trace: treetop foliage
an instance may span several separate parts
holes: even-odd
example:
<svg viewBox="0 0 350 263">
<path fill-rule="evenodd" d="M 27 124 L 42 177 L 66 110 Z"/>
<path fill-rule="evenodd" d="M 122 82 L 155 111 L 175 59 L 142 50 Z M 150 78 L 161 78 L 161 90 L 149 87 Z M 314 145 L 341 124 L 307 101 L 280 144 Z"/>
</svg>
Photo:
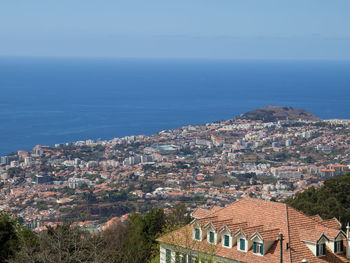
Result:
<svg viewBox="0 0 350 263">
<path fill-rule="evenodd" d="M 187 212 L 185 205 L 180 204 L 175 206 L 169 214 L 165 214 L 163 209 L 153 209 L 144 214 L 134 213 L 124 222 L 118 224 L 101 233 L 95 234 L 73 227 L 68 223 L 54 227 L 48 226 L 46 230 L 36 233 L 26 229 L 8 215 L 4 213 L 0 214 L 0 262 L 19 263 L 46 263 L 50 262 L 71 263 L 91 262 L 96 263 L 133 263 L 156 262 L 159 252 L 159 248 L 156 239 L 169 229 L 180 227 L 188 223 L 190 218 Z"/>
<path fill-rule="evenodd" d="M 295 196 L 290 198 L 286 200 L 286 203 L 308 215 L 320 215 L 322 219 L 330 219 L 336 217 L 341 223 L 344 228 L 350 221 L 350 173 L 343 176 L 335 177 L 326 180 L 323 186 L 318 189 L 312 187 L 308 189 L 301 193 L 297 193 Z"/>
</svg>

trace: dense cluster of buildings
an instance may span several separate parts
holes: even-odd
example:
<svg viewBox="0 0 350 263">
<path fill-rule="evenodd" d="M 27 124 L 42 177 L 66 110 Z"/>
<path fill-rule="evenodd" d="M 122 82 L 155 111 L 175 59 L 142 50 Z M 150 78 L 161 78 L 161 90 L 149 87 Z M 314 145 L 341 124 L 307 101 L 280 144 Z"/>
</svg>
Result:
<svg viewBox="0 0 350 263">
<path fill-rule="evenodd" d="M 287 121 L 267 122 L 236 119 L 197 126 L 188 126 L 172 130 L 166 130 L 150 136 L 130 136 L 108 140 L 91 140 L 60 144 L 53 146 L 36 146 L 30 151 L 21 151 L 1 158 L 0 173 L 0 208 L 20 216 L 29 227 L 35 228 L 68 220 L 74 220 L 79 225 L 91 229 L 101 229 L 129 213 L 156 206 L 168 208 L 179 202 L 186 202 L 189 208 L 222 206 L 245 197 L 254 197 L 264 200 L 283 200 L 312 186 L 319 187 L 326 178 L 343 174 L 349 171 L 350 159 L 350 149 L 349 122 L 336 120 L 311 122 L 307 121 Z M 77 219 L 77 211 L 81 211 Z"/>
</svg>

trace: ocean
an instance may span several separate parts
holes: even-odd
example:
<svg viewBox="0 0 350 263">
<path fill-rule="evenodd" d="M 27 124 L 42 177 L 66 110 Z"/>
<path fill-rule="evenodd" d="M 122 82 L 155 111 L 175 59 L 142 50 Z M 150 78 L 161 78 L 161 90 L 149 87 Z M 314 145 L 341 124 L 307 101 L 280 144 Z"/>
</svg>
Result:
<svg viewBox="0 0 350 263">
<path fill-rule="evenodd" d="M 0 57 L 0 156 L 19 150 L 29 150 L 37 144 L 45 145 L 97 138 L 108 139 L 130 135 L 144 134 L 149 135 L 162 130 L 176 128 L 186 125 L 195 125 L 232 118 L 247 111 L 269 105 L 282 105 L 305 109 L 324 119 L 333 118 L 350 118 L 350 61 L 285 61 L 221 60 L 158 60 L 112 59 L 44 58 L 18 58 Z"/>
</svg>

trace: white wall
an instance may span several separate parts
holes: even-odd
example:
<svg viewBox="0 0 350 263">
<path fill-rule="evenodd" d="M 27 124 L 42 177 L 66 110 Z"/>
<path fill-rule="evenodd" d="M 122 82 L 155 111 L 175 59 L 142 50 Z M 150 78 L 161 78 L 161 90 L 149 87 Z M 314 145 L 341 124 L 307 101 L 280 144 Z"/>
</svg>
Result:
<svg viewBox="0 0 350 263">
<path fill-rule="evenodd" d="M 334 254 L 334 242 L 337 241 L 343 240 L 344 236 L 340 234 L 336 239 L 337 240 L 332 240 L 326 241 L 326 244 L 329 249 L 331 249 L 331 250 Z M 343 242 L 344 246 L 346 243 L 344 240 Z M 341 253 L 343 252 L 339 252 L 337 253 Z"/>
<path fill-rule="evenodd" d="M 193 258 L 198 258 L 204 259 L 202 258 L 206 256 L 201 253 L 197 254 L 199 253 L 196 251 L 191 251 L 191 253 L 187 253 L 189 252 L 185 250 L 181 251 L 181 248 L 176 248 L 173 246 L 167 244 L 161 243 L 160 246 L 160 263 L 166 263 L 166 249 L 170 249 L 172 252 L 172 263 L 176 262 L 175 261 L 175 251 L 186 254 L 191 254 Z M 236 261 L 236 260 L 224 258 L 223 257 L 213 256 L 207 255 L 207 259 L 211 259 L 216 263 L 216 262 L 231 263 L 241 263 L 240 261 Z M 202 261 L 205 262 L 205 261 L 206 260 Z"/>
</svg>

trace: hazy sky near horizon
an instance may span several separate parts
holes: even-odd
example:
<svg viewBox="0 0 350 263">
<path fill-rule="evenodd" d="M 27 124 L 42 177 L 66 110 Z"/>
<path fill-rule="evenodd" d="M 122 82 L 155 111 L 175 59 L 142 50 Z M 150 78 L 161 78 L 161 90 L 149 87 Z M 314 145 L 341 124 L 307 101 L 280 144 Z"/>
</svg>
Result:
<svg viewBox="0 0 350 263">
<path fill-rule="evenodd" d="M 94 57 L 165 58 L 262 59 L 350 59 L 350 0 L 171 0 L 44 0 L 0 0 L 0 56 L 71 56 Z"/>
</svg>

